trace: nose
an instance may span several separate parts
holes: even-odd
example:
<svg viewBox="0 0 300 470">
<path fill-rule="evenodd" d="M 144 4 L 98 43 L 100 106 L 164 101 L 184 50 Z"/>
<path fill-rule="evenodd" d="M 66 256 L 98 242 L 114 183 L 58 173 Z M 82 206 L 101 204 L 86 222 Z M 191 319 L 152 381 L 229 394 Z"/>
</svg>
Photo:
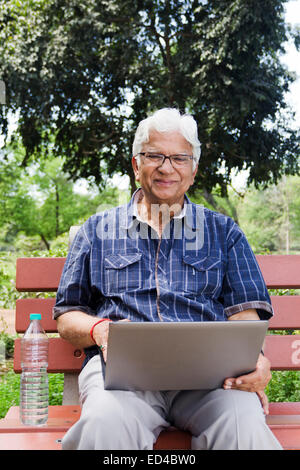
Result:
<svg viewBox="0 0 300 470">
<path fill-rule="evenodd" d="M 159 171 L 169 171 L 169 172 L 174 170 L 174 168 L 171 162 L 171 161 L 170 157 L 166 156 L 163 162 L 158 168 Z M 169 163 L 166 163 L 167 162 Z"/>
</svg>

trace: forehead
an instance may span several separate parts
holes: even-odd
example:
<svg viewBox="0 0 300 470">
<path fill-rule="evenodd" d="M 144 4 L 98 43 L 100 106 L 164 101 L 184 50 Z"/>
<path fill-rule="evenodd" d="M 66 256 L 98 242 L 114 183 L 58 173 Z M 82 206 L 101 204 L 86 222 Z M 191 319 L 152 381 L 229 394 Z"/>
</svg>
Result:
<svg viewBox="0 0 300 470">
<path fill-rule="evenodd" d="M 192 148 L 191 144 L 187 141 L 179 131 L 163 132 L 159 132 L 155 130 L 149 130 L 149 141 L 143 144 L 143 148 L 147 150 L 151 149 L 159 151 L 165 151 L 169 153 L 175 153 L 181 151 L 187 151 L 191 152 Z"/>
</svg>

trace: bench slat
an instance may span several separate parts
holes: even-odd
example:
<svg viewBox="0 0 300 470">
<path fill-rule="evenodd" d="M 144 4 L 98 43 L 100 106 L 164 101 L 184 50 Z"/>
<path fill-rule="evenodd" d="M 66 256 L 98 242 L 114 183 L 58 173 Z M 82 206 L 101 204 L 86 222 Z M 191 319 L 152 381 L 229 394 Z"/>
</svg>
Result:
<svg viewBox="0 0 300 470">
<path fill-rule="evenodd" d="M 265 340 L 265 344 L 264 351 L 265 355 L 270 361 L 272 370 L 300 370 L 300 335 L 267 335 Z"/>
<path fill-rule="evenodd" d="M 29 313 L 42 313 L 42 326 L 46 332 L 57 332 L 57 326 L 56 321 L 52 319 L 52 309 L 55 303 L 55 298 L 49 298 L 45 299 L 41 298 L 35 298 L 31 299 L 18 299 L 16 303 L 16 319 L 15 326 L 17 333 L 24 333 L 29 323 Z M 300 329 L 300 296 L 271 296 L 271 299 L 275 315 L 269 320 L 269 329 Z"/>
<path fill-rule="evenodd" d="M 17 261 L 17 269 L 16 286 L 18 291 L 55 291 L 58 286 L 61 274 L 66 258 L 19 258 Z M 266 283 L 269 288 L 300 288 L 300 255 L 257 255 L 257 259 L 263 274 Z"/>
<path fill-rule="evenodd" d="M 62 271 L 66 258 L 17 258 L 16 277 L 16 287 L 18 291 L 34 292 L 45 291 L 51 292 L 52 291 L 56 291 L 58 286 Z"/>
<path fill-rule="evenodd" d="M 52 309 L 55 303 L 55 298 L 49 298 L 45 299 L 41 298 L 35 298 L 31 299 L 18 299 L 16 303 L 16 319 L 15 328 L 18 333 L 23 333 L 26 329 L 29 323 L 29 313 L 42 313 L 42 326 L 46 332 L 56 332 L 57 328 L 56 321 L 52 319 Z M 271 296 L 271 299 L 275 314 L 269 323 L 269 329 L 300 329 L 300 296 Z"/>
<path fill-rule="evenodd" d="M 64 431 L 50 432 L 36 432 L 12 433 L 4 433 L 0 434 L 0 450 L 57 450 L 61 450 L 61 441 L 65 433 Z"/>
<path fill-rule="evenodd" d="M 300 296 L 271 296 L 271 300 L 274 311 L 274 316 L 270 319 L 269 324 L 269 329 L 300 329 Z"/>
<path fill-rule="evenodd" d="M 257 255 L 256 257 L 268 288 L 294 288 L 296 289 L 300 288 L 300 255 Z"/>
<path fill-rule="evenodd" d="M 265 354 L 271 362 L 271 368 L 274 370 L 300 370 L 300 335 L 267 335 L 265 343 Z M 49 353 L 49 363 L 48 372 L 80 372 L 84 357 L 84 353 L 76 348 L 66 341 L 60 338 L 50 338 Z M 20 339 L 17 339 L 15 344 L 14 369 L 17 373 L 21 373 L 20 356 Z M 80 357 L 75 356 L 81 353 Z"/>
<path fill-rule="evenodd" d="M 81 407 L 78 405 L 50 405 L 48 412 L 48 420 L 46 425 L 38 428 L 38 432 L 55 432 L 60 431 L 65 432 L 79 419 L 81 412 Z M 19 406 L 12 406 L 7 413 L 4 419 L 0 419 L 0 433 L 33 432 L 37 432 L 37 427 L 35 426 L 21 424 L 19 413 L 20 414 Z"/>
<path fill-rule="evenodd" d="M 76 373 L 80 372 L 85 356 L 83 351 L 75 347 L 68 342 L 60 338 L 50 338 L 49 345 L 49 357 L 48 372 L 51 373 L 62 373 L 60 372 Z M 21 342 L 21 338 L 15 340 L 14 365 L 14 370 L 17 374 L 21 372 L 20 350 Z"/>
<path fill-rule="evenodd" d="M 57 325 L 56 321 L 52 319 L 52 309 L 55 303 L 55 298 L 46 298 L 48 299 L 41 298 L 19 299 L 16 302 L 16 313 L 15 328 L 18 333 L 22 333 L 25 332 L 29 324 L 29 313 L 41 313 L 42 317 L 41 322 L 42 326 L 46 332 L 57 332 Z"/>
</svg>

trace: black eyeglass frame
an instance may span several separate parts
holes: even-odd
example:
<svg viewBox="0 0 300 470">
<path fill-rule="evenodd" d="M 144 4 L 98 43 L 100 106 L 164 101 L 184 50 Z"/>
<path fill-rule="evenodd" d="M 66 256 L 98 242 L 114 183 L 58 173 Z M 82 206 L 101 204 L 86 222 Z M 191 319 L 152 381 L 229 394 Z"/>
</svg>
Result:
<svg viewBox="0 0 300 470">
<path fill-rule="evenodd" d="M 159 157 L 157 156 L 163 157 L 162 161 L 158 163 L 157 167 L 158 166 L 162 166 L 167 158 L 168 159 L 169 159 L 171 165 L 173 166 L 173 161 L 174 163 L 173 157 L 188 157 L 188 160 L 192 160 L 195 158 L 191 155 L 181 154 L 173 154 L 168 156 L 160 153 L 153 153 L 153 154 L 149 152 L 140 152 L 135 155 L 135 157 L 141 155 L 147 158 L 147 154 L 149 159 L 149 156 L 151 161 L 151 155 Z"/>
</svg>

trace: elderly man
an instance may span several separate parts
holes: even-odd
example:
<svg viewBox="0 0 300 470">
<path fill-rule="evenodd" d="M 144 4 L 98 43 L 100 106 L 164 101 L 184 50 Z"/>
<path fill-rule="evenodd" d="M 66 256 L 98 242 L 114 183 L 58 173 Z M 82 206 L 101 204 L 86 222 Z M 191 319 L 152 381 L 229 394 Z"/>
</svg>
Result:
<svg viewBox="0 0 300 470">
<path fill-rule="evenodd" d="M 230 218 L 191 203 L 186 194 L 194 180 L 200 155 L 200 145 L 197 135 L 197 126 L 192 116 L 182 115 L 175 109 L 161 109 L 140 123 L 134 139 L 132 163 L 136 178 L 141 187 L 135 192 L 129 204 L 92 216 L 80 229 L 69 252 L 58 291 L 54 313 L 61 336 L 86 352 L 86 362 L 79 377 L 79 388 L 82 411 L 80 420 L 68 431 L 63 440 L 63 449 L 151 449 L 161 431 L 171 425 L 192 432 L 192 449 L 281 449 L 280 445 L 265 423 L 265 416 L 268 412 L 268 403 L 264 389 L 270 379 L 270 363 L 261 353 L 255 372 L 236 378 L 227 378 L 222 388 L 214 390 L 153 392 L 106 391 L 103 386 L 109 325 L 109 321 L 204 321 L 268 319 L 272 314 L 270 299 L 256 260 L 242 231 Z"/>
</svg>

